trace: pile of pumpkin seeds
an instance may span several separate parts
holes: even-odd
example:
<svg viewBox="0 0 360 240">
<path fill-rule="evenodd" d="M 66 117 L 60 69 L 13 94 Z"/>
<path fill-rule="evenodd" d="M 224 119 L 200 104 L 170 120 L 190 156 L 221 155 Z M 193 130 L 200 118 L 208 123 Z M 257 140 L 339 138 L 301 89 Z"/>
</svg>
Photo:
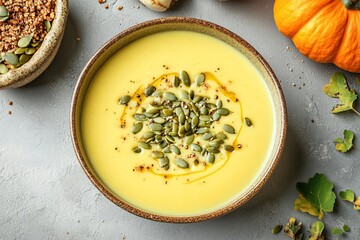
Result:
<svg viewBox="0 0 360 240">
<path fill-rule="evenodd" d="M 205 163 L 211 164 L 215 162 L 217 154 L 221 153 L 221 149 L 230 152 L 234 151 L 234 147 L 225 143 L 229 134 L 236 134 L 234 127 L 224 123 L 220 132 L 212 132 L 211 125 L 215 122 L 231 114 L 230 110 L 224 107 L 222 101 L 211 102 L 209 97 L 197 95 L 190 88 L 189 90 L 181 89 L 178 95 L 168 91 L 163 91 L 153 86 L 149 86 L 144 91 L 144 96 L 152 100 L 147 108 L 142 107 L 133 117 L 136 121 L 131 130 L 133 134 L 142 134 L 137 146 L 132 149 L 136 154 L 146 150 L 157 149 L 152 151 L 152 157 L 158 160 L 160 167 L 166 170 L 170 169 L 170 163 L 168 154 L 172 153 L 177 156 L 175 163 L 178 167 L 183 169 L 190 168 L 191 164 L 198 165 L 200 160 L 197 158 L 192 164 L 181 157 L 182 152 L 182 148 L 191 150 L 197 157 L 202 157 Z M 187 87 L 191 87 L 191 81 L 187 72 L 181 71 L 179 77 L 174 77 L 172 85 L 177 89 L 182 84 Z M 201 73 L 197 75 L 194 83 L 199 87 L 205 83 L 205 75 Z M 120 98 L 119 103 L 126 106 L 131 100 L 131 96 L 125 95 Z M 197 142 L 193 141 L 197 138 Z"/>
<path fill-rule="evenodd" d="M 32 56 L 41 45 L 41 41 L 33 41 L 33 33 L 23 37 L 19 39 L 17 43 L 17 47 L 14 51 L 2 52 L 0 54 L 0 74 L 6 74 L 10 69 L 14 69 L 19 67 L 29 61 Z M 9 11 L 7 9 L 4 5 L 0 5 L 0 21 L 4 22 L 8 20 L 10 15 Z M 51 22 L 47 20 L 44 21 L 44 26 L 47 32 L 49 32 L 51 28 Z"/>
</svg>

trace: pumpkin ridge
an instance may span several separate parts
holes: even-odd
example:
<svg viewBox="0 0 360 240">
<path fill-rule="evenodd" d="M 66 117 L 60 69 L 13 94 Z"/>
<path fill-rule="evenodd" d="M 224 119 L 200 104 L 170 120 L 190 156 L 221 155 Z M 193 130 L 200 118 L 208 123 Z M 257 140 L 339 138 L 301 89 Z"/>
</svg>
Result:
<svg viewBox="0 0 360 240">
<path fill-rule="evenodd" d="M 331 62 L 334 62 L 337 58 L 340 51 L 341 48 L 342 50 L 342 47 L 345 41 L 346 35 L 345 37 L 345 32 L 346 34 L 348 27 L 349 29 L 349 14 L 350 13 L 346 12 L 346 21 L 344 31 L 342 33 L 341 39 L 341 43 L 338 45 L 336 53 L 332 59 L 331 58 Z"/>
</svg>

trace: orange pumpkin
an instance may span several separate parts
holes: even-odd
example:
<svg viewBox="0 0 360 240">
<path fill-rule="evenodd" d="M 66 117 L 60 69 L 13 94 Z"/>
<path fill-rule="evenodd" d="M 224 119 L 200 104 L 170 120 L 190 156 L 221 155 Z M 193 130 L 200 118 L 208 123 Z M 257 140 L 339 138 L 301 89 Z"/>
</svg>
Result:
<svg viewBox="0 0 360 240">
<path fill-rule="evenodd" d="M 344 70 L 360 73 L 360 0 L 275 0 L 274 11 L 274 16 L 276 24 L 280 32 L 291 39 L 300 52 L 311 59 L 323 63 L 333 63 Z"/>
</svg>

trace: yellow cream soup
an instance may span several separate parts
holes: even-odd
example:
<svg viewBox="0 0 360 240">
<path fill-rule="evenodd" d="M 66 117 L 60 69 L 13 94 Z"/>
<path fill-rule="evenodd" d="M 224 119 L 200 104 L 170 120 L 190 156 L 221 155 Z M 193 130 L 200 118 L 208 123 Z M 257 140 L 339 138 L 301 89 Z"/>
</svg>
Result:
<svg viewBox="0 0 360 240">
<path fill-rule="evenodd" d="M 219 40 L 203 34 L 185 31 L 169 31 L 144 37 L 126 46 L 116 53 L 98 70 L 89 87 L 84 101 L 81 124 L 83 142 L 88 158 L 99 177 L 115 194 L 128 203 L 147 212 L 171 216 L 196 215 L 211 212 L 232 202 L 247 191 L 258 178 L 268 159 L 274 133 L 274 111 L 271 97 L 262 77 L 246 57 L 230 46 Z M 132 115 L 141 113 L 141 106 L 147 109 L 155 97 L 144 97 L 143 90 L 152 84 L 163 92 L 173 92 L 180 100 L 180 91 L 194 91 L 194 95 L 207 97 L 207 102 L 215 104 L 221 99 L 223 107 L 230 110 L 230 114 L 211 124 L 210 130 L 213 134 L 224 132 L 227 136 L 215 157 L 214 163 L 207 162 L 206 157 L 209 153 L 202 154 L 194 151 L 184 143 L 184 138 L 174 138 L 181 151 L 180 155 L 168 152 L 169 165 L 168 169 L 160 168 L 159 161 L 152 155 L 154 151 L 162 151 L 158 143 L 151 144 L 152 150 L 142 149 L 141 153 L 135 153 L 134 149 L 142 139 L 142 135 L 149 130 L 149 121 L 144 121 L 142 131 L 134 135 L 131 130 L 136 121 Z M 188 87 L 182 83 L 177 89 L 173 85 L 174 79 L 183 69 L 189 74 L 192 86 Z M 194 141 L 207 150 L 209 142 L 202 139 L 203 134 L 196 134 Z M 195 79 L 199 73 L 204 73 L 206 79 L 204 84 L 197 86 Z M 119 98 L 126 95 L 132 96 L 132 100 L 126 105 L 119 105 Z M 176 161 L 180 157 L 188 163 L 189 168 L 179 168 Z M 235 135 L 222 130 L 225 124 L 231 125 L 235 130 Z M 234 146 L 234 151 L 230 152 L 224 149 L 224 145 Z M 251 119 L 252 125 L 246 124 L 245 118 Z"/>
</svg>

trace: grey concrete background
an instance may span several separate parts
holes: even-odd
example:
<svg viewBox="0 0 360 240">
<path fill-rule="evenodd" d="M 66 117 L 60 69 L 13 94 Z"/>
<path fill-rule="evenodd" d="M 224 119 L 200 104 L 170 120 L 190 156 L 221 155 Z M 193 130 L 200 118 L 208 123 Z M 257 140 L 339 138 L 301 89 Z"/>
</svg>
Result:
<svg viewBox="0 0 360 240">
<path fill-rule="evenodd" d="M 289 217 L 293 216 L 301 220 L 307 228 L 316 218 L 293 210 L 293 202 L 297 196 L 295 186 L 297 181 L 305 181 L 316 172 L 325 173 L 335 184 L 335 192 L 349 188 L 360 194 L 360 153 L 358 147 L 347 154 L 336 153 L 332 140 L 341 135 L 344 129 L 352 129 L 358 137 L 360 133 L 359 117 L 350 112 L 337 115 L 329 113 L 336 101 L 323 94 L 322 89 L 334 72 L 341 70 L 332 65 L 315 63 L 299 54 L 291 42 L 278 32 L 273 20 L 273 1 L 261 0 L 231 0 L 224 2 L 213 0 L 183 1 L 179 7 L 165 13 L 155 13 L 143 7 L 135 0 L 107 0 L 110 6 L 107 10 L 95 0 L 70 0 L 70 13 L 64 39 L 59 52 L 53 63 L 37 80 L 23 88 L 0 91 L 0 239 L 155 239 L 288 239 L 282 235 L 273 236 L 270 230 L 277 224 L 286 223 Z M 188 16 L 208 20 L 232 30 L 253 45 L 267 60 L 273 68 L 281 82 L 288 106 L 289 132 L 284 153 L 279 166 L 270 181 L 250 202 L 232 213 L 214 220 L 192 224 L 165 224 L 142 219 L 119 208 L 103 197 L 87 178 L 78 164 L 71 143 L 69 129 L 69 113 L 71 97 L 77 78 L 85 64 L 96 50 L 111 37 L 128 27 L 143 21 L 165 16 Z M 360 239 L 359 212 L 355 212 L 350 205 L 338 199 L 335 212 L 325 216 L 328 239 L 336 239 L 328 232 L 331 228 L 348 224 L 352 230 L 344 239 Z M 346 73 L 353 87 L 360 93 L 360 86 L 356 84 L 354 74 Z M 125 6 L 122 11 L 117 10 L 118 5 Z M 7 104 L 13 100 L 13 107 Z"/>
</svg>

